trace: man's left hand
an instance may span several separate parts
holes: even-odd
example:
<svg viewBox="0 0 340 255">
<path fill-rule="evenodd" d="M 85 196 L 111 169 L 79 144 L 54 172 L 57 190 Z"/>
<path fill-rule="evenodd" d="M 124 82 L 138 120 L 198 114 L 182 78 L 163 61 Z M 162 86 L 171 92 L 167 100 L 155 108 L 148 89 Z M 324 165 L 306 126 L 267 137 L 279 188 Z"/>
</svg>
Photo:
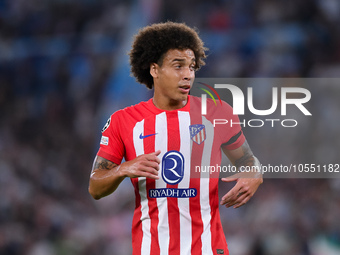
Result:
<svg viewBox="0 0 340 255">
<path fill-rule="evenodd" d="M 232 182 L 236 181 L 237 182 L 233 188 L 226 194 L 222 198 L 220 204 L 226 206 L 227 208 L 233 206 L 235 209 L 247 203 L 254 194 L 258 188 L 260 184 L 262 184 L 263 180 L 262 176 L 256 177 L 249 175 L 249 173 L 238 173 L 234 175 L 226 178 L 220 179 L 225 182 Z"/>
</svg>

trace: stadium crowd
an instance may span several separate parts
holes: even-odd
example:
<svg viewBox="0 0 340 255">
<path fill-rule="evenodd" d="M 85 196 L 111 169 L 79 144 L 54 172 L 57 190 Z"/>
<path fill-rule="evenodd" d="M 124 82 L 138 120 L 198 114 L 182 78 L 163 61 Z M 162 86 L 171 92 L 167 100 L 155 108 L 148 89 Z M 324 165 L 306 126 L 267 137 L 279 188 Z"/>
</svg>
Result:
<svg viewBox="0 0 340 255">
<path fill-rule="evenodd" d="M 340 2 L 336 0 L 232 0 L 196 1 L 147 0 L 132 1 L 114 0 L 1 0 L 0 5 L 0 195 L 0 254 L 13 255 L 96 255 L 123 255 L 131 253 L 131 223 L 134 204 L 134 194 L 129 180 L 125 180 L 115 194 L 98 201 L 92 200 L 87 189 L 92 162 L 99 145 L 100 131 L 110 113 L 129 104 L 147 99 L 150 93 L 132 79 L 124 80 L 128 66 L 124 49 L 129 48 L 127 41 L 137 31 L 132 29 L 149 23 L 170 20 L 184 22 L 199 29 L 202 39 L 210 49 L 207 65 L 197 73 L 198 77 L 335 77 L 340 73 Z M 221 218 L 232 255 L 333 255 L 340 253 L 340 179 L 266 179 L 251 201 L 245 206 L 237 210 L 221 208 Z M 245 133 L 255 153 L 263 163 L 339 163 L 340 135 L 339 106 L 340 87 L 333 86 L 324 88 L 318 87 L 311 102 L 316 118 L 310 118 L 302 132 L 246 129 Z M 219 193 L 224 194 L 231 186 L 223 184 Z M 271 137 L 277 137 L 274 143 Z"/>
</svg>

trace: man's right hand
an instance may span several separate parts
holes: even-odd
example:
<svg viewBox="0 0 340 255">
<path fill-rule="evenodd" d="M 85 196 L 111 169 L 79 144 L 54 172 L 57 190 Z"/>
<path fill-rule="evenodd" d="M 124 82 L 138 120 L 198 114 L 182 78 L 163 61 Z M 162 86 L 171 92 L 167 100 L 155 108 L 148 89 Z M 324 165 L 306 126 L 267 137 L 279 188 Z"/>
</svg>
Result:
<svg viewBox="0 0 340 255">
<path fill-rule="evenodd" d="M 158 156 L 161 152 L 159 149 L 158 151 L 148 154 L 144 154 L 139 156 L 132 160 L 123 163 L 119 166 L 118 167 L 117 171 L 118 171 L 125 177 L 135 178 L 138 177 L 145 177 L 153 179 L 159 179 L 158 172 L 159 168 L 160 160 Z"/>
<path fill-rule="evenodd" d="M 139 177 L 144 177 L 154 179 L 159 179 L 158 174 L 160 160 L 157 156 L 162 152 L 159 150 L 153 153 L 145 154 L 141 155 L 132 160 L 124 162 L 120 166 L 104 158 L 97 156 L 94 161 L 89 184 L 89 192 L 94 199 L 99 199 L 110 194 L 115 191 L 118 186 L 124 179 L 126 177 L 134 178 Z"/>
</svg>

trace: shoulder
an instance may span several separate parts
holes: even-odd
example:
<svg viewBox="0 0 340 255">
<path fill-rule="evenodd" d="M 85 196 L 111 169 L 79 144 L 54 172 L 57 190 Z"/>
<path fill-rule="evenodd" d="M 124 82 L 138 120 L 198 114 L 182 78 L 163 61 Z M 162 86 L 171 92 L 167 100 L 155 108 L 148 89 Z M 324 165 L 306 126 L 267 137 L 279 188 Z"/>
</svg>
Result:
<svg viewBox="0 0 340 255">
<path fill-rule="evenodd" d="M 147 114 L 147 102 L 143 101 L 135 105 L 129 106 L 118 110 L 111 114 L 108 119 L 101 131 L 104 136 L 111 137 L 123 137 L 131 133 L 131 131 L 135 126 L 139 122 L 143 120 Z"/>
<path fill-rule="evenodd" d="M 148 105 L 150 100 L 148 101 L 143 101 L 135 105 L 132 105 L 116 111 L 111 115 L 111 118 L 123 118 L 121 119 L 132 117 L 138 118 L 138 116 L 142 116 L 147 110 L 148 112 Z"/>
</svg>

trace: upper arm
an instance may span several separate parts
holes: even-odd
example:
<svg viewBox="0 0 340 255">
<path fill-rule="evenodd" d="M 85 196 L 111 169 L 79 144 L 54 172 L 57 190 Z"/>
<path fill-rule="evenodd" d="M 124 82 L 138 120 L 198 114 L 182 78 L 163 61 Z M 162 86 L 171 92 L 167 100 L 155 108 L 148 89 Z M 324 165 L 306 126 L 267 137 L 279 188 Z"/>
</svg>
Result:
<svg viewBox="0 0 340 255">
<path fill-rule="evenodd" d="M 100 199 L 100 198 L 108 195 L 115 191 L 115 190 L 123 179 L 117 175 L 114 174 L 115 172 L 114 168 L 118 165 L 100 156 L 96 156 L 93 165 L 89 183 L 89 192 L 92 196 L 92 197 L 96 199 Z"/>
<path fill-rule="evenodd" d="M 92 168 L 92 172 L 94 172 L 96 170 L 110 170 L 119 165 L 115 163 L 102 157 L 97 155 L 94 160 Z"/>
</svg>

